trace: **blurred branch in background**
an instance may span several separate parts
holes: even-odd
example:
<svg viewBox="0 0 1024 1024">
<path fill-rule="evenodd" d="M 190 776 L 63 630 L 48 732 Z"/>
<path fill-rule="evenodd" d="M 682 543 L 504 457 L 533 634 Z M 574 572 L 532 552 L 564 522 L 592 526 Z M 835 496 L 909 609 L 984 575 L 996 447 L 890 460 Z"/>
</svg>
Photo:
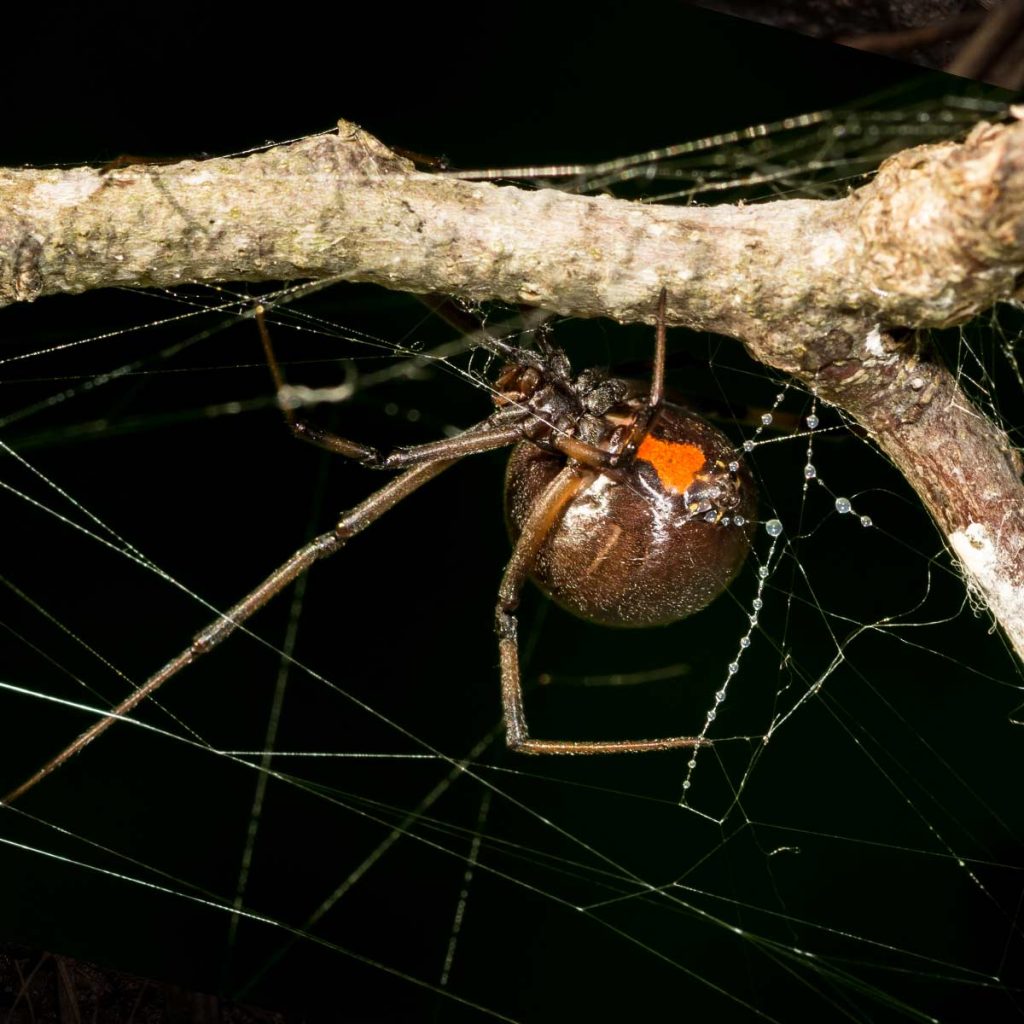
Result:
<svg viewBox="0 0 1024 1024">
<path fill-rule="evenodd" d="M 758 0 L 691 0 L 693 5 L 879 54 L 892 56 L 1012 90 L 1024 89 L 1024 0 L 835 0 L 790 0 L 766 5 Z"/>
</svg>

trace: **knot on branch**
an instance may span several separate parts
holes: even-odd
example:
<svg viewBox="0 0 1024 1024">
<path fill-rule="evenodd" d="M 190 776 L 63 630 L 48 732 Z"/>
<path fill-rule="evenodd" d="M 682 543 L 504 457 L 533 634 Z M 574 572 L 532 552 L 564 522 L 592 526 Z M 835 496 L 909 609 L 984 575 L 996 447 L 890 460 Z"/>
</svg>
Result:
<svg viewBox="0 0 1024 1024">
<path fill-rule="evenodd" d="M 44 282 L 41 268 L 42 242 L 33 231 L 29 221 L 12 212 L 4 213 L 0 210 L 0 305 L 11 302 L 32 301 L 41 294 Z"/>
<path fill-rule="evenodd" d="M 864 284 L 886 310 L 887 323 L 942 327 L 965 321 L 995 301 L 1015 294 L 1017 277 L 1024 271 L 1024 121 L 1008 125 L 979 124 L 963 143 L 944 143 L 916 148 L 892 156 L 882 164 L 873 182 L 858 194 L 861 206 L 857 219 L 863 242 Z"/>
<path fill-rule="evenodd" d="M 371 177 L 400 173 L 415 173 L 415 166 L 412 161 L 397 154 L 379 140 L 351 122 L 339 119 L 337 136 L 326 136 L 333 144 L 333 150 L 343 172 Z"/>
</svg>

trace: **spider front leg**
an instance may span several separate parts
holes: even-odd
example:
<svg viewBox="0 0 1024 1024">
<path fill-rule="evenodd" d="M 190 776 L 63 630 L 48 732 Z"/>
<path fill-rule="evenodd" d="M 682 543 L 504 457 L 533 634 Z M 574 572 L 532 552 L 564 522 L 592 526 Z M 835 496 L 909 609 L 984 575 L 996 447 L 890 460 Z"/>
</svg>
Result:
<svg viewBox="0 0 1024 1024">
<path fill-rule="evenodd" d="M 283 398 L 287 390 L 287 384 L 276 357 L 265 319 L 265 307 L 257 305 L 254 312 L 268 366 L 272 376 L 279 404 L 287 426 L 295 438 L 358 462 L 370 468 L 386 470 L 403 470 L 442 458 L 457 458 L 512 444 L 522 436 L 519 425 L 528 415 L 525 409 L 509 407 L 494 414 L 486 421 L 490 428 L 484 441 L 479 433 L 471 438 L 462 435 L 420 445 L 397 449 L 386 455 L 375 447 L 347 439 L 296 416 L 294 410 Z"/>
<path fill-rule="evenodd" d="M 552 530 L 556 529 L 567 506 L 579 492 L 595 480 L 597 473 L 579 465 L 570 464 L 553 479 L 537 501 L 527 519 L 508 563 L 500 586 L 496 611 L 496 631 L 498 635 L 503 713 L 506 729 L 506 741 L 509 748 L 520 753 L 570 755 L 654 751 L 698 746 L 709 742 L 696 737 L 608 741 L 543 740 L 530 738 L 524 712 L 518 646 L 516 610 L 524 584 L 541 548 Z"/>
<path fill-rule="evenodd" d="M 185 648 L 26 780 L 0 799 L 0 805 L 10 805 L 88 746 L 114 724 L 179 673 L 221 643 L 267 603 L 313 565 L 343 548 L 350 539 L 360 533 L 400 502 L 466 455 L 490 450 L 496 446 L 496 432 L 488 420 L 443 443 L 446 454 L 420 458 L 419 464 L 408 469 L 341 516 L 334 527 L 305 544 L 247 595 L 196 635 Z"/>
</svg>

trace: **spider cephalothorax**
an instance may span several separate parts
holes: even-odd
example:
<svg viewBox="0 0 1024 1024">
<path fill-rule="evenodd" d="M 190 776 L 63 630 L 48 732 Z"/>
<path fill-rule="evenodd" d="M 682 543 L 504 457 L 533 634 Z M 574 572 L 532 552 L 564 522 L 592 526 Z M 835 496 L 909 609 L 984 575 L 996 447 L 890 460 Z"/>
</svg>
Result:
<svg viewBox="0 0 1024 1024">
<path fill-rule="evenodd" d="M 516 354 L 516 359 L 504 367 L 495 383 L 495 403 L 500 408 L 511 406 L 527 414 L 524 418 L 525 436 L 541 447 L 555 452 L 557 438 L 574 438 L 611 452 L 617 448 L 617 435 L 625 425 L 612 422 L 605 415 L 628 394 L 628 382 L 608 377 L 606 371 L 590 368 L 573 378 L 568 359 L 561 350 L 548 347 L 545 356 L 526 350 Z"/>
</svg>

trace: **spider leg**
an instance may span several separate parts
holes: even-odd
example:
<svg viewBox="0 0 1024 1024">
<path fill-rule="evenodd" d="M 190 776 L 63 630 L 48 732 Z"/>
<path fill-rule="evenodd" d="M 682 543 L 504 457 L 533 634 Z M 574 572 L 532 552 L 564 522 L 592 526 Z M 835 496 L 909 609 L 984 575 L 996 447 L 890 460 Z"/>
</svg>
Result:
<svg viewBox="0 0 1024 1024">
<path fill-rule="evenodd" d="M 611 452 L 572 436 L 564 435 L 556 435 L 552 443 L 554 448 L 567 457 L 593 470 L 604 472 L 614 477 L 614 469 L 619 458 L 618 453 Z"/>
<path fill-rule="evenodd" d="M 0 804 L 11 804 L 105 732 L 111 726 L 183 669 L 214 648 L 316 562 L 340 550 L 350 538 L 361 532 L 401 501 L 466 455 L 496 447 L 495 432 L 489 421 L 485 422 L 452 439 L 451 456 L 422 462 L 393 479 L 342 516 L 333 529 L 317 536 L 297 551 L 245 597 L 194 637 L 189 646 L 169 661 L 119 704 L 101 718 L 24 782 L 3 797 Z"/>
<path fill-rule="evenodd" d="M 665 367 L 666 353 L 666 322 L 667 290 L 662 288 L 659 296 L 656 319 L 656 329 L 655 352 L 652 370 L 652 377 L 648 400 L 648 407 L 654 411 L 662 402 L 664 398 Z"/>
<path fill-rule="evenodd" d="M 568 457 L 584 465 L 614 477 L 616 469 L 633 455 L 646 434 L 648 429 L 664 400 L 666 347 L 666 323 L 667 290 L 663 287 L 659 295 L 656 318 L 656 337 L 651 384 L 646 408 L 635 417 L 630 434 L 617 452 L 610 452 L 571 436 L 561 436 L 554 439 L 554 447 Z"/>
<path fill-rule="evenodd" d="M 530 738 L 525 718 L 518 653 L 517 620 L 515 613 L 525 581 L 543 544 L 574 496 L 594 479 L 595 474 L 590 469 L 570 464 L 555 477 L 538 500 L 527 519 L 508 563 L 500 586 L 496 611 L 496 631 L 498 635 L 503 709 L 507 745 L 514 751 L 530 754 L 565 754 L 569 755 L 653 751 L 702 745 L 709 741 L 694 737 L 609 741 L 542 740 Z"/>
<path fill-rule="evenodd" d="M 464 434 L 421 445 L 398 449 L 386 455 L 377 448 L 347 439 L 296 416 L 292 407 L 281 398 L 288 387 L 274 352 L 263 306 L 256 306 L 254 313 L 268 366 L 270 370 L 286 424 L 295 438 L 376 469 L 398 470 L 445 458 L 455 458 L 512 444 L 523 436 L 516 424 L 527 418 L 528 410 L 513 408 L 500 410 L 487 421 L 493 427 L 486 442 L 478 434 L 471 437 Z"/>
</svg>

